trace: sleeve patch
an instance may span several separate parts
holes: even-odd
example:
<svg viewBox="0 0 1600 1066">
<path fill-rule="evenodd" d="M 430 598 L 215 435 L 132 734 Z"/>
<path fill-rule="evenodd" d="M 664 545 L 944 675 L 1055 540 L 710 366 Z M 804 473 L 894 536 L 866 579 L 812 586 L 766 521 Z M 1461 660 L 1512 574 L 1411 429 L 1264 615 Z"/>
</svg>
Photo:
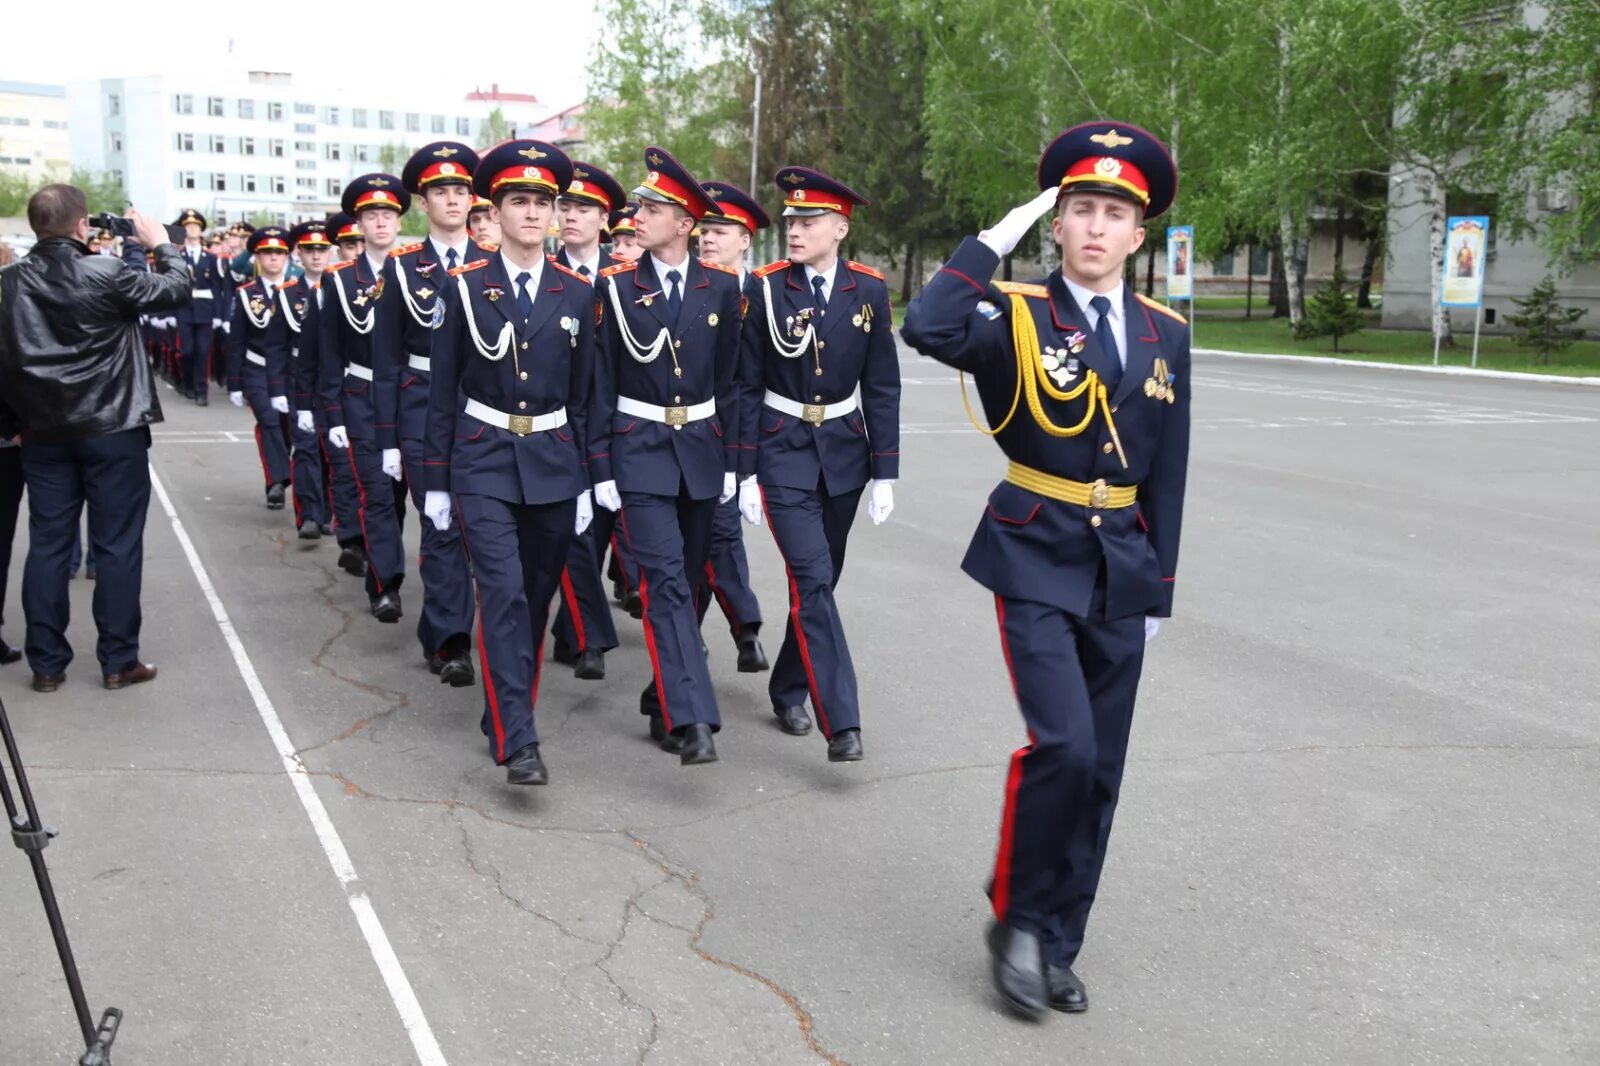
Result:
<svg viewBox="0 0 1600 1066">
<path fill-rule="evenodd" d="M 1001 310 L 996 305 L 989 301 L 983 300 L 978 303 L 977 307 L 977 311 L 987 319 L 992 320 L 1000 318 L 1002 314 Z"/>
</svg>

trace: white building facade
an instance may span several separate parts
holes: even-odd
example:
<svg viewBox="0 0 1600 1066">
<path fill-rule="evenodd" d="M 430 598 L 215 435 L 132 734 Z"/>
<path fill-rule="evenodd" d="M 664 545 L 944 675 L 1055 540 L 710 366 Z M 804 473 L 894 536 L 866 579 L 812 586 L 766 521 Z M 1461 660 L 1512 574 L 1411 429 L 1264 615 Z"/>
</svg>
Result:
<svg viewBox="0 0 1600 1066">
<path fill-rule="evenodd" d="M 69 149 L 66 94 L 63 86 L 7 81 L 0 81 L 0 169 L 24 175 L 32 182 L 41 183 L 52 176 L 64 181 L 68 175 Z"/>
</svg>

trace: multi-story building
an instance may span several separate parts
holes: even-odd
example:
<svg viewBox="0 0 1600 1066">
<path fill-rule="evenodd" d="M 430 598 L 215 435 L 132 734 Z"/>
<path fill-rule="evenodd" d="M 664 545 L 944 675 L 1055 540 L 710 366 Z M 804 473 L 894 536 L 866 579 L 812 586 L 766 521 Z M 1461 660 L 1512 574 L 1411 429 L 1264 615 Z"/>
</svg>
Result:
<svg viewBox="0 0 1600 1066">
<path fill-rule="evenodd" d="M 362 173 L 383 169 L 398 171 L 412 150 L 430 141 L 449 138 L 480 147 L 490 133 L 490 115 L 497 110 L 508 129 L 532 125 L 544 113 L 532 96 L 478 91 L 461 100 L 422 95 L 407 99 L 373 90 L 335 90 L 297 84 L 291 74 L 265 72 L 233 73 L 197 70 L 183 73 L 74 82 L 66 88 L 72 163 L 107 174 L 124 185 L 134 205 L 165 220 L 192 206 L 216 225 L 243 219 L 271 219 L 283 225 L 336 210 L 345 183 Z"/>
<path fill-rule="evenodd" d="M 31 182 L 41 182 L 48 177 L 67 178 L 69 151 L 67 122 L 68 114 L 66 92 L 63 86 L 7 81 L 0 81 L 0 170 L 24 174 Z"/>
</svg>

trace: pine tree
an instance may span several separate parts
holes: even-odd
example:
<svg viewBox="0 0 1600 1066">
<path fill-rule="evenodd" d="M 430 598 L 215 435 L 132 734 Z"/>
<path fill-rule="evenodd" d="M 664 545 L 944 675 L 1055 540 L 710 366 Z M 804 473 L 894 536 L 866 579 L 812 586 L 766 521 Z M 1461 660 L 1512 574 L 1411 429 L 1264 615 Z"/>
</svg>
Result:
<svg viewBox="0 0 1600 1066">
<path fill-rule="evenodd" d="M 1520 331 L 1514 339 L 1519 346 L 1534 349 L 1541 353 L 1543 365 L 1549 365 L 1551 353 L 1565 348 L 1583 335 L 1583 329 L 1570 327 L 1587 313 L 1584 308 L 1565 308 L 1557 301 L 1558 293 L 1553 279 L 1548 274 L 1527 298 L 1512 298 L 1521 313 L 1506 315 L 1506 320 Z"/>
<path fill-rule="evenodd" d="M 1367 318 L 1357 306 L 1350 292 L 1349 280 L 1341 267 L 1336 267 L 1331 277 L 1323 283 L 1307 302 L 1306 316 L 1295 329 L 1296 336 L 1302 339 L 1332 336 L 1334 353 L 1340 352 L 1340 340 L 1364 328 Z"/>
</svg>

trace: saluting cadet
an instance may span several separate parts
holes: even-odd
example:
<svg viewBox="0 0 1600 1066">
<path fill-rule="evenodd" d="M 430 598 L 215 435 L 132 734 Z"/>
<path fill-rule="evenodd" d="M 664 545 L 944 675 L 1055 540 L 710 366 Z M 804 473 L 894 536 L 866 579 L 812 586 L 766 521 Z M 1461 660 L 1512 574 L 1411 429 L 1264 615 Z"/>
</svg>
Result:
<svg viewBox="0 0 1600 1066">
<path fill-rule="evenodd" d="M 215 258 L 203 249 L 202 235 L 206 225 L 205 217 L 193 209 L 186 209 L 174 224 L 183 228 L 186 237 L 182 249 L 191 282 L 191 300 L 175 311 L 177 354 L 177 388 L 180 394 L 193 398 L 198 405 L 207 406 L 209 365 L 214 324 L 227 306 L 216 303 L 213 282 L 216 272 Z"/>
<path fill-rule="evenodd" d="M 1097 886 L 1119 791 L 1145 644 L 1171 609 L 1185 486 L 1190 420 L 1190 337 L 1182 317 L 1124 287 L 1123 266 L 1145 239 L 1145 222 L 1165 212 L 1176 192 L 1176 168 L 1161 141 L 1137 127 L 1100 121 L 1066 130 L 1044 151 L 1037 171 L 1042 194 L 975 238 L 967 239 L 909 307 L 903 335 L 917 349 L 973 377 L 993 436 L 1010 463 L 1007 477 L 991 494 L 962 568 L 995 594 L 1002 648 L 1030 741 L 1011 758 L 996 866 L 989 890 L 995 919 L 989 935 L 996 985 L 1007 1004 L 1024 1015 L 1087 1009 L 1086 989 L 1073 971 Z M 1051 207 L 1062 268 L 1035 284 L 989 282 L 999 262 Z"/>
<path fill-rule="evenodd" d="M 364 251 L 364 242 L 359 225 L 353 217 L 340 211 L 328 216 L 324 228 L 334 243 L 337 262 L 328 265 L 317 291 L 317 337 L 312 340 L 310 349 L 317 357 L 309 364 L 303 364 L 304 372 L 312 374 L 311 411 L 301 410 L 297 413 L 297 423 L 304 426 L 307 414 L 321 438 L 327 473 L 329 500 L 336 538 L 341 550 L 337 565 L 353 576 L 364 578 L 367 573 L 366 550 L 360 524 L 360 488 L 345 451 L 334 447 L 328 439 L 327 407 L 323 398 L 330 392 L 337 396 L 344 374 L 343 366 L 326 365 L 321 353 L 322 315 L 327 306 L 328 277 L 337 264 L 350 262 L 361 257 Z"/>
<path fill-rule="evenodd" d="M 583 458 L 594 346 L 594 302 L 589 282 L 544 254 L 544 241 L 558 195 L 571 179 L 571 163 L 557 147 L 535 140 L 510 140 L 488 151 L 474 172 L 474 190 L 492 201 L 503 238 L 498 254 L 457 267 L 444 282 L 442 320 L 432 339 L 432 374 L 424 455 L 425 513 L 439 530 L 452 522 L 452 498 L 471 557 L 478 590 L 480 655 L 486 680 L 482 727 L 496 763 L 506 765 L 509 784 L 544 785 L 548 779 L 534 722 L 545 628 L 570 541 L 592 521 L 593 505 Z"/>
<path fill-rule="evenodd" d="M 417 197 L 430 222 L 427 240 L 391 249 L 384 267 L 381 300 L 377 301 L 373 334 L 377 436 L 384 472 L 399 480 L 403 468 L 422 531 L 418 570 L 423 586 L 423 604 L 417 630 L 425 661 L 442 682 L 461 688 L 476 681 L 470 658 L 474 605 L 471 572 L 459 529 L 451 525 L 439 530 L 422 512 L 424 490 L 422 460 L 431 378 L 430 344 L 444 307 L 440 298 L 451 269 L 487 257 L 489 252 L 469 239 L 466 223 L 472 200 L 471 177 L 479 159 L 476 152 L 462 143 L 440 140 L 415 151 L 401 173 L 405 190 Z"/>
<path fill-rule="evenodd" d="M 326 275 L 319 342 L 324 406 L 329 425 L 328 439 L 351 467 L 360 496 L 359 516 L 367 555 L 366 587 L 373 616 L 383 623 L 397 623 L 403 614 L 399 591 L 404 575 L 404 550 L 396 511 L 392 475 L 384 471 L 379 447 L 371 342 L 382 285 L 383 263 L 397 236 L 400 215 L 409 207 L 410 197 L 395 176 L 379 173 L 360 176 L 347 186 L 342 199 L 345 212 L 356 219 L 364 239 L 364 253 L 356 259 L 332 266 Z"/>
<path fill-rule="evenodd" d="M 280 290 L 280 302 L 292 335 L 290 353 L 292 400 L 296 412 L 292 435 L 291 475 L 296 525 L 300 539 L 315 540 L 332 531 L 329 491 L 326 476 L 326 460 L 314 414 L 315 408 L 319 288 L 333 249 L 323 220 L 301 222 L 290 230 L 289 239 L 304 273 L 299 286 L 294 291 Z"/>
<path fill-rule="evenodd" d="M 638 204 L 628 203 L 612 212 L 609 221 L 608 228 L 610 239 L 609 252 L 614 261 L 631 262 L 637 259 L 642 252 L 638 244 L 634 219 Z"/>
<path fill-rule="evenodd" d="M 880 272 L 839 256 L 855 208 L 868 202 L 844 184 L 807 167 L 785 167 L 774 176 L 784 199 L 790 257 L 757 270 L 749 283 L 740 377 L 744 398 L 742 440 L 756 445 L 741 452 L 741 509 L 747 521 L 759 525 L 765 511 L 787 570 L 790 600 L 788 625 L 768 689 L 774 712 L 783 731 L 801 736 L 811 729 L 803 704 L 808 692 L 832 762 L 862 759 L 857 681 L 835 597 L 859 500 L 870 478 L 873 484 L 868 510 L 875 524 L 886 520 L 894 506 L 892 486 L 898 475 L 900 380 L 887 287 Z"/>
<path fill-rule="evenodd" d="M 640 699 L 653 739 L 688 766 L 717 760 L 713 734 L 720 729 L 720 718 L 696 619 L 690 575 L 704 571 L 716 502 L 734 496 L 738 435 L 736 371 L 740 306 L 737 278 L 731 270 L 689 256 L 689 233 L 711 205 L 695 178 L 664 149 L 649 147 L 644 154 L 650 172 L 634 193 L 641 201 L 634 220 L 642 258 L 601 271 L 596 314 L 602 321 L 591 426 L 590 465 L 597 503 L 620 513 L 619 526 L 627 553 L 639 567 L 644 630 L 655 678 Z"/>
<path fill-rule="evenodd" d="M 714 517 L 709 558 L 697 591 L 697 609 L 701 625 L 713 597 L 727 620 L 737 651 L 737 669 L 741 672 L 761 672 L 770 668 L 759 638 L 762 621 L 759 604 L 751 585 L 737 501 L 730 500 L 719 503 Z M 770 226 L 770 219 L 753 197 L 738 187 L 725 182 L 711 181 L 702 185 L 713 206 L 700 223 L 700 250 L 703 257 L 735 271 L 742 291 L 747 280 L 746 260 L 755 232 Z M 753 447 L 750 437 L 741 434 L 743 450 Z"/>
<path fill-rule="evenodd" d="M 617 518 L 613 512 L 602 509 L 589 529 L 572 542 L 561 583 L 561 602 L 553 626 L 553 660 L 573 667 L 575 678 L 600 681 L 605 675 L 604 653 L 618 646 L 618 638 L 605 593 L 600 570 L 606 544 L 611 543 Z M 612 175 L 586 162 L 573 161 L 573 178 L 557 201 L 562 247 L 556 259 L 593 283 L 601 271 L 615 262 L 600 246 L 611 210 L 625 203 L 625 191 Z"/>
<path fill-rule="evenodd" d="M 264 227 L 252 233 L 247 248 L 254 257 L 258 276 L 236 290 L 231 312 L 227 346 L 227 380 L 231 403 L 238 407 L 248 403 L 256 419 L 255 436 L 266 482 L 266 506 L 271 509 L 282 509 L 291 476 L 285 418 L 289 410 L 290 349 L 293 336 L 280 297 L 280 290 L 297 284 L 285 276 L 290 248 L 288 234 L 279 227 Z"/>
</svg>

